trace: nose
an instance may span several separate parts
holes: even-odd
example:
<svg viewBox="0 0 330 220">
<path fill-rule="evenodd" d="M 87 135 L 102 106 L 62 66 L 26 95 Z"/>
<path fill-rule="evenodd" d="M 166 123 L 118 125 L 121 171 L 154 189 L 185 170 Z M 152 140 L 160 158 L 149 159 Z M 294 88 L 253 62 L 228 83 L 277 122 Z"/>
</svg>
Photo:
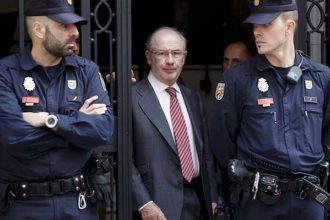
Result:
<svg viewBox="0 0 330 220">
<path fill-rule="evenodd" d="M 254 36 L 256 36 L 260 34 L 260 29 L 261 25 L 255 24 L 253 26 L 253 32 Z"/>
<path fill-rule="evenodd" d="M 169 63 L 173 63 L 174 62 L 174 58 L 171 52 L 167 54 L 169 55 L 166 57 L 166 62 Z"/>
<path fill-rule="evenodd" d="M 70 24 L 69 27 L 69 31 L 72 37 L 73 36 L 77 38 L 79 37 L 79 32 L 77 26 L 74 24 Z"/>
</svg>

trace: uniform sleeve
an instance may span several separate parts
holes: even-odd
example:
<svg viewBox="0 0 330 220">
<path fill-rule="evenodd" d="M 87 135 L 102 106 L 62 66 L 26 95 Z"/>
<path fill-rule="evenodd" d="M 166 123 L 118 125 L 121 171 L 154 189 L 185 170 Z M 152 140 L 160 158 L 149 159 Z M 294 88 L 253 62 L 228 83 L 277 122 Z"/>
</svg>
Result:
<svg viewBox="0 0 330 220">
<path fill-rule="evenodd" d="M 234 82 L 233 78 L 230 72 L 226 72 L 221 79 L 220 79 L 215 92 L 212 116 L 211 125 L 210 137 L 211 149 L 222 168 L 226 170 L 228 160 L 237 157 L 236 148 L 236 140 L 237 134 L 239 127 L 239 107 L 238 99 L 239 95 L 236 90 L 237 86 Z"/>
<path fill-rule="evenodd" d="M 75 146 L 81 148 L 91 148 L 106 144 L 110 141 L 113 131 L 114 121 L 112 108 L 110 104 L 110 100 L 107 92 L 105 88 L 104 82 L 99 72 L 98 68 L 95 64 L 91 63 L 90 65 L 86 65 L 85 73 L 87 77 L 85 92 L 86 99 L 96 95 L 99 96 L 95 103 L 101 103 L 106 104 L 107 110 L 105 114 L 99 115 L 88 115 L 84 113 L 78 111 L 74 114 L 70 115 L 57 115 L 59 120 L 58 121 L 59 128 L 57 133 Z"/>
<path fill-rule="evenodd" d="M 199 98 L 200 110 L 201 112 L 203 124 L 203 128 L 204 144 L 205 154 L 204 158 L 206 163 L 206 167 L 208 174 L 210 191 L 211 195 L 211 202 L 217 203 L 218 198 L 218 194 L 216 178 L 216 169 L 214 158 L 210 148 L 209 141 L 209 135 L 207 123 L 207 120 L 202 101 L 200 97 Z"/>
<path fill-rule="evenodd" d="M 0 69 L 0 130 L 1 128 L 0 137 L 0 141 L 2 149 L 15 157 L 22 157 L 28 159 L 34 158 L 35 156 L 52 148 L 60 147 L 64 147 L 69 145 L 67 141 L 51 132 L 43 128 L 37 128 L 33 127 L 23 120 L 21 107 L 19 103 L 19 97 L 14 93 L 16 84 L 23 82 L 14 82 L 11 72 L 1 64 Z"/>
<path fill-rule="evenodd" d="M 324 72 L 325 72 L 324 89 L 325 93 L 323 109 L 323 118 L 322 137 L 322 143 L 329 148 L 330 148 L 330 71 L 328 67 L 327 66 Z M 326 152 L 324 153 L 330 154 L 330 152 Z"/>
</svg>

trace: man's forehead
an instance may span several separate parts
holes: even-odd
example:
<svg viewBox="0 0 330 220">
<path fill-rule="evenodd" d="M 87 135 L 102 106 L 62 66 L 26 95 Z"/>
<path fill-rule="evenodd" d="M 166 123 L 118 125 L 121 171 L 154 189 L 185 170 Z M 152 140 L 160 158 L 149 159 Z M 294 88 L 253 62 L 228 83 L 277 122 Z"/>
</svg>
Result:
<svg viewBox="0 0 330 220">
<path fill-rule="evenodd" d="M 173 35 L 169 35 L 165 36 L 165 35 L 154 39 L 153 44 L 153 46 L 162 47 L 164 49 L 173 49 L 182 48 L 184 45 L 183 41 L 178 37 Z"/>
<path fill-rule="evenodd" d="M 246 45 L 237 43 L 233 44 L 232 44 L 227 47 L 225 51 L 225 54 L 235 54 L 242 55 L 246 54 Z"/>
</svg>

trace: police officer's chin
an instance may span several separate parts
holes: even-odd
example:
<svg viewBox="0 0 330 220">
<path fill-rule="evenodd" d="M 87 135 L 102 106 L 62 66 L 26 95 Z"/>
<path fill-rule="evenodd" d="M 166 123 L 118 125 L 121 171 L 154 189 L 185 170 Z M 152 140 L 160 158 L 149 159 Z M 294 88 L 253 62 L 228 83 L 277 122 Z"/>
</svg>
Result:
<svg viewBox="0 0 330 220">
<path fill-rule="evenodd" d="M 64 53 L 64 56 L 70 56 L 75 54 L 75 51 L 73 47 L 72 48 L 68 48 Z"/>
<path fill-rule="evenodd" d="M 266 54 L 266 52 L 265 48 L 261 47 L 262 46 L 257 46 L 257 50 L 258 54 L 262 54 L 260 55 Z"/>
</svg>

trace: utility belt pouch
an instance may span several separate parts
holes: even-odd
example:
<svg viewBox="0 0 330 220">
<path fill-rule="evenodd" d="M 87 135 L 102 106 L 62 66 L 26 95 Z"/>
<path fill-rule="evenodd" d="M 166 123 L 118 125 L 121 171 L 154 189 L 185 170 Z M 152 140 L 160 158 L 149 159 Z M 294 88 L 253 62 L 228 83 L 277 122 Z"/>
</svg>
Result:
<svg viewBox="0 0 330 220">
<path fill-rule="evenodd" d="M 0 212 L 3 213 L 7 212 L 10 206 L 13 202 L 14 200 L 14 195 L 11 191 L 10 186 L 11 185 L 7 184 L 0 183 Z"/>
<path fill-rule="evenodd" d="M 251 181 L 254 174 L 245 167 L 245 166 L 240 160 L 236 159 L 230 159 L 227 165 L 228 176 L 232 182 L 230 200 L 233 205 L 237 205 L 243 208 L 246 204 L 250 198 L 251 190 Z"/>
<path fill-rule="evenodd" d="M 281 195 L 281 191 L 280 191 L 278 183 L 279 181 L 278 177 L 271 175 L 261 175 L 260 181 L 259 192 L 259 196 L 261 201 L 266 204 L 269 205 L 275 204 L 279 199 Z"/>
<path fill-rule="evenodd" d="M 310 178 L 307 177 L 303 178 L 305 185 L 304 191 L 310 198 L 314 200 L 321 205 L 327 210 L 330 210 L 330 194 L 325 190 L 317 184 L 317 180 L 316 183 L 313 178 Z"/>
<path fill-rule="evenodd" d="M 92 202 L 99 203 L 104 206 L 110 206 L 112 201 L 112 197 L 110 189 L 110 181 L 108 181 L 106 173 L 109 173 L 112 169 L 112 164 L 109 160 L 109 158 L 107 155 L 103 155 L 100 153 L 96 153 L 98 154 L 93 154 L 86 168 L 89 181 L 89 185 L 90 191 L 93 191 Z"/>
<path fill-rule="evenodd" d="M 325 188 L 327 186 L 327 182 L 329 174 L 329 162 L 325 160 L 323 161 L 319 164 L 318 163 L 317 168 L 315 172 L 313 173 L 316 175 L 320 178 L 320 185 Z"/>
</svg>

